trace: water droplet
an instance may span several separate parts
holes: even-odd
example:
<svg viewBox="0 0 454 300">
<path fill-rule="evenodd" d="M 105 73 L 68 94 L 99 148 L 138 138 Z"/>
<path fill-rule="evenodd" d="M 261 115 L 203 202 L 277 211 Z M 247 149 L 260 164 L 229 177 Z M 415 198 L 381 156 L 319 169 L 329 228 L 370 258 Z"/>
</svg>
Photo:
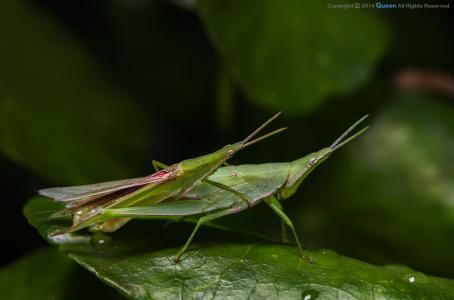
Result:
<svg viewBox="0 0 454 300">
<path fill-rule="evenodd" d="M 423 284 L 428 283 L 428 279 L 424 274 L 417 272 L 406 273 L 402 278 L 403 280 L 411 284 Z"/>
<path fill-rule="evenodd" d="M 334 256 L 338 254 L 335 251 L 327 249 L 321 249 L 323 250 L 319 250 L 319 254 L 320 253 L 323 255 L 329 255 Z"/>
<path fill-rule="evenodd" d="M 49 236 L 49 238 L 53 243 L 58 244 L 62 244 L 66 243 L 71 239 L 71 235 L 67 233 L 66 234 L 62 234 L 51 236 Z"/>
<path fill-rule="evenodd" d="M 90 240 L 87 236 L 83 236 L 72 233 L 64 233 L 66 234 L 62 234 L 48 237 L 52 242 L 52 243 L 59 244 L 87 244 Z"/>
<path fill-rule="evenodd" d="M 90 242 L 93 248 L 94 248 L 97 250 L 103 250 L 110 249 L 112 246 L 113 241 L 112 240 L 111 236 L 110 236 L 106 234 L 94 234 L 91 238 Z"/>
<path fill-rule="evenodd" d="M 310 289 L 303 292 L 301 298 L 304 300 L 312 300 L 317 299 L 320 293 L 316 290 L 312 289 Z"/>
</svg>

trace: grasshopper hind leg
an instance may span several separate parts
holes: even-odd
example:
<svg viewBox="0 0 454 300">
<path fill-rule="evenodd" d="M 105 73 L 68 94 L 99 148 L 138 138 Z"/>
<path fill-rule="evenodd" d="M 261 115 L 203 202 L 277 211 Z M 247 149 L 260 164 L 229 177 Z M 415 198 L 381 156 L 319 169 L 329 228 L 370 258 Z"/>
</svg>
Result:
<svg viewBox="0 0 454 300">
<path fill-rule="evenodd" d="M 245 204 L 244 206 L 240 206 L 232 208 L 227 209 L 210 214 L 201 217 L 198 221 L 190 236 L 184 245 L 181 249 L 177 254 L 175 260 L 175 262 L 179 262 L 181 258 L 181 257 L 186 251 L 200 227 L 202 225 L 207 222 L 209 222 L 221 217 L 232 214 L 237 213 L 248 207 Z"/>
</svg>

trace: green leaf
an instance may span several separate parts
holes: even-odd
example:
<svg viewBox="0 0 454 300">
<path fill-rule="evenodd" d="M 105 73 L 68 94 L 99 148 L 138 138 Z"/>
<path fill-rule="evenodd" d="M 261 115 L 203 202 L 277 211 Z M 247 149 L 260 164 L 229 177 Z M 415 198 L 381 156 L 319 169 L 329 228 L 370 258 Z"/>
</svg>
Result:
<svg viewBox="0 0 454 300">
<path fill-rule="evenodd" d="M 365 10 L 330 9 L 325 1 L 310 1 L 288 0 L 282 1 L 264 0 L 233 1 L 211 0 L 197 1 L 196 8 L 233 79 L 239 84 L 249 98 L 259 104 L 274 110 L 284 110 L 289 113 L 296 114 L 312 110 L 322 103 L 328 96 L 351 92 L 367 80 L 378 61 L 382 56 L 388 44 L 389 34 L 387 27 L 377 16 L 370 14 Z"/>
<path fill-rule="evenodd" d="M 0 149 L 6 156 L 43 177 L 61 183 L 80 183 L 110 178 L 129 177 L 140 159 L 148 136 L 145 132 L 144 115 L 131 98 L 104 72 L 100 68 L 90 55 L 89 51 L 46 10 L 25 1 L 6 0 L 2 3 L 0 35 L 3 44 L 0 51 Z"/>
<path fill-rule="evenodd" d="M 0 269 L 0 295 L 1 299 L 50 299 L 63 299 L 65 283 L 70 279 L 70 274 L 75 266 L 73 262 L 56 250 L 49 247 L 34 251 L 15 262 Z"/>
<path fill-rule="evenodd" d="M 63 237 L 50 240 L 77 262 L 132 299 L 228 298 L 241 299 L 253 298 L 282 299 L 370 299 L 375 298 L 398 299 L 454 299 L 454 281 L 428 276 L 404 267 L 391 266 L 381 267 L 375 266 L 342 256 L 328 250 L 306 251 L 317 263 L 311 264 L 299 256 L 296 247 L 284 244 L 274 243 L 244 234 L 234 233 L 219 229 L 205 228 L 180 263 L 173 262 L 176 252 L 191 230 L 192 225 L 171 224 L 165 228 L 157 220 L 148 222 L 134 222 L 114 234 L 108 235 L 91 235 L 87 233 L 70 234 Z M 23 210 L 30 223 L 47 239 L 47 234 L 66 225 L 46 220 L 49 215 L 61 206 L 45 198 L 37 197 L 30 200 Z"/>
</svg>

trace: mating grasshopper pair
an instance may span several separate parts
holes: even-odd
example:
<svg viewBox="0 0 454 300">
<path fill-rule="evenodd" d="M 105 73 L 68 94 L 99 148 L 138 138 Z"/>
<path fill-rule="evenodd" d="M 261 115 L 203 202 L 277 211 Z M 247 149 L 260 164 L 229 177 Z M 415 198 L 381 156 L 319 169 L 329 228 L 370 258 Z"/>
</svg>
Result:
<svg viewBox="0 0 454 300">
<path fill-rule="evenodd" d="M 364 132 L 368 127 L 362 129 L 349 137 L 348 136 L 368 115 L 360 119 L 348 129 L 330 146 L 291 162 L 220 167 L 236 153 L 246 147 L 286 129 L 281 128 L 254 139 L 259 132 L 281 114 L 279 113 L 268 120 L 251 134 L 240 142 L 226 146 L 215 152 L 195 158 L 185 160 L 170 166 L 154 161 L 152 162 L 157 172 L 145 177 L 80 186 L 42 189 L 39 193 L 66 204 L 65 208 L 53 215 L 52 218 L 73 217 L 73 225 L 65 230 L 52 235 L 58 235 L 76 231 L 87 227 L 95 231 L 114 232 L 133 218 L 191 217 L 200 217 L 191 235 L 176 256 L 177 262 L 187 249 L 201 225 L 221 217 L 243 211 L 265 201 L 291 230 L 303 258 L 304 252 L 292 222 L 283 211 L 281 201 L 293 195 L 303 180 L 335 151 Z"/>
</svg>

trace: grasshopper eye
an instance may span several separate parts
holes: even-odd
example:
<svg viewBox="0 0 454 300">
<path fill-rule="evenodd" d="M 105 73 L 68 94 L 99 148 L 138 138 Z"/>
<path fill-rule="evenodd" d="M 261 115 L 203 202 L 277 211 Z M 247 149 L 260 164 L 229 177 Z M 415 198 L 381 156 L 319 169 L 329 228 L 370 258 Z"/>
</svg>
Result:
<svg viewBox="0 0 454 300">
<path fill-rule="evenodd" d="M 229 150 L 228 152 L 227 150 L 227 154 L 228 156 L 232 156 L 234 153 L 234 151 L 233 150 Z"/>
<path fill-rule="evenodd" d="M 308 161 L 308 165 L 310 166 L 314 165 L 317 161 L 317 158 L 312 158 Z"/>
</svg>

